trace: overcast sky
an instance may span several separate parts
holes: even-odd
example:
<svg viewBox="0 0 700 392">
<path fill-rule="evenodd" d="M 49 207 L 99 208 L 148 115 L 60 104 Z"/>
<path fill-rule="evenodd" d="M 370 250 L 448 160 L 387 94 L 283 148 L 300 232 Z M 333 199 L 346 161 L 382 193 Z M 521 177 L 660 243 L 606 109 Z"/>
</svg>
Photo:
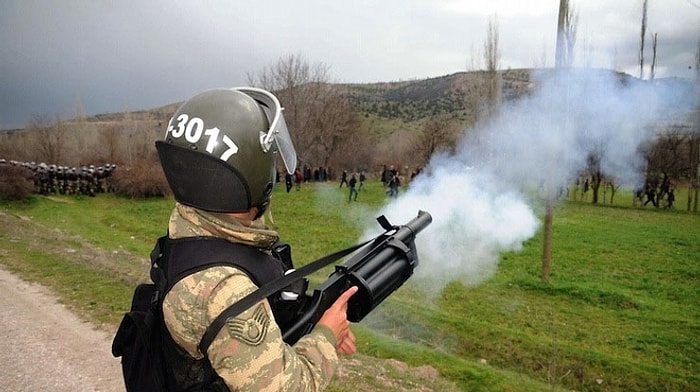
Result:
<svg viewBox="0 0 700 392">
<path fill-rule="evenodd" d="M 74 118 L 79 102 L 87 115 L 154 108 L 185 99 L 207 88 L 246 85 L 247 74 L 259 72 L 285 55 L 300 54 L 310 63 L 324 63 L 330 66 L 331 82 L 360 83 L 432 78 L 480 67 L 489 17 L 497 15 L 501 54 L 501 68 L 537 67 L 553 65 L 558 0 L 360 0 L 175 1 L 1 0 L 0 5 L 0 129 L 23 127 L 34 116 Z M 576 64 L 615 69 L 639 76 L 638 56 L 642 0 L 570 0 L 578 12 Z M 695 77 L 694 59 L 700 37 L 700 0 L 649 0 L 647 32 L 658 34 L 656 77 Z M 651 46 L 647 46 L 647 63 L 651 63 Z"/>
</svg>

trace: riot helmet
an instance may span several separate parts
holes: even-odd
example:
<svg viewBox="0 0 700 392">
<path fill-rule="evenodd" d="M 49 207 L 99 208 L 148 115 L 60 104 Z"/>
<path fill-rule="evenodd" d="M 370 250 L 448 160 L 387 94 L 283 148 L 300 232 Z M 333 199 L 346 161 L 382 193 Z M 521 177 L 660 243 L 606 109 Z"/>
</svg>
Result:
<svg viewBox="0 0 700 392">
<path fill-rule="evenodd" d="M 267 91 L 255 88 L 243 87 L 230 89 L 215 89 L 202 92 L 182 104 L 169 121 L 164 138 L 155 143 L 164 173 L 176 200 L 180 203 L 211 212 L 246 212 L 252 207 L 257 207 L 259 216 L 263 213 L 269 202 L 276 177 L 276 156 L 281 156 L 287 172 L 292 173 L 296 165 L 296 153 L 283 116 L 281 106 L 277 98 Z"/>
</svg>

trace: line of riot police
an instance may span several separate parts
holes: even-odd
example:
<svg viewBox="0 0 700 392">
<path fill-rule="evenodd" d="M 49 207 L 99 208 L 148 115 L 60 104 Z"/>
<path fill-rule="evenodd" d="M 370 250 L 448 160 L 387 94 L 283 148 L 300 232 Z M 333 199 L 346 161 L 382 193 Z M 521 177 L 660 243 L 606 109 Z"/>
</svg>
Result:
<svg viewBox="0 0 700 392">
<path fill-rule="evenodd" d="M 114 192 L 114 187 L 111 181 L 111 176 L 118 166 L 115 164 L 107 164 L 99 166 L 89 165 L 84 165 L 79 167 L 75 167 L 33 162 L 7 161 L 0 159 L 0 164 L 8 164 L 28 168 L 33 174 L 34 192 L 44 195 L 55 194 L 96 196 L 97 193 Z"/>
</svg>

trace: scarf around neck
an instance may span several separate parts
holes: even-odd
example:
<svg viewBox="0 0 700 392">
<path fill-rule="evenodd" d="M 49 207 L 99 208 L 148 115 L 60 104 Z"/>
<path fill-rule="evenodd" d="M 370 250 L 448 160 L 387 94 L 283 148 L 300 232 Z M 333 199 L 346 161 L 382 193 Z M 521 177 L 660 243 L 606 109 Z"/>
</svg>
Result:
<svg viewBox="0 0 700 392">
<path fill-rule="evenodd" d="M 279 240 L 279 236 L 277 232 L 267 227 L 262 217 L 252 222 L 250 226 L 243 225 L 239 220 L 228 214 L 210 212 L 177 203 L 170 217 L 168 229 L 170 237 L 174 239 L 196 236 L 212 236 L 222 238 L 234 243 L 239 243 L 267 250 L 271 248 L 273 244 Z"/>
</svg>

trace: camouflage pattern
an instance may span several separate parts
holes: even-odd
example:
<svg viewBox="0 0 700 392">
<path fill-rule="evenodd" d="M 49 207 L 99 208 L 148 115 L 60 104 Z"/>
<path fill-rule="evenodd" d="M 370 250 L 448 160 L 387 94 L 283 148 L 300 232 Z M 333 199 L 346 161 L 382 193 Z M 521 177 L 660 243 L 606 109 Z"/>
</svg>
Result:
<svg viewBox="0 0 700 392">
<path fill-rule="evenodd" d="M 329 328 L 319 325 L 308 335 L 299 340 L 293 347 L 284 343 L 268 302 L 264 300 L 233 319 L 229 319 L 209 348 L 208 355 L 214 369 L 221 376 L 231 391 L 321 391 L 328 385 L 338 365 L 335 336 Z M 200 360 L 203 356 L 197 347 L 207 327 L 223 310 L 257 288 L 244 272 L 234 267 L 216 266 L 196 273 L 186 277 L 175 285 L 164 300 L 163 309 L 166 324 L 175 341 L 191 355 Z M 172 238 L 199 236 L 215 236 L 225 238 L 233 242 L 249 244 L 268 251 L 278 238 L 277 233 L 266 228 L 263 219 L 255 221 L 251 227 L 244 226 L 228 215 L 211 213 L 178 204 L 170 217 L 169 234 Z"/>
</svg>

